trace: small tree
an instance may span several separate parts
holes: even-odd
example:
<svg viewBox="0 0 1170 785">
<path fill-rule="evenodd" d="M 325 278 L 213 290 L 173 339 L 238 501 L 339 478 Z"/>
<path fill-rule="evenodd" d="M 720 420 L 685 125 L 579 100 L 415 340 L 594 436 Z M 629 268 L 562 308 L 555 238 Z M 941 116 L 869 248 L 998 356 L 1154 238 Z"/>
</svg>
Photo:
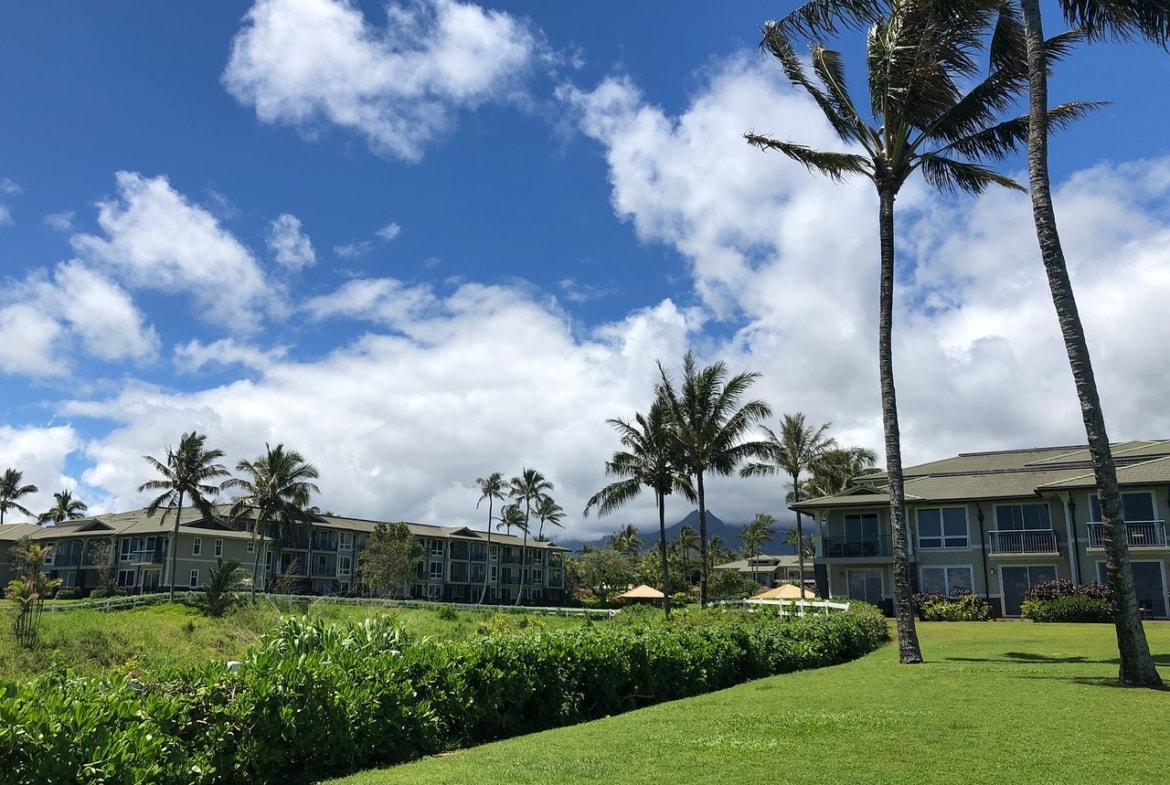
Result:
<svg viewBox="0 0 1170 785">
<path fill-rule="evenodd" d="M 211 617 L 220 617 L 233 605 L 237 598 L 236 592 L 246 573 L 242 568 L 240 562 L 233 560 L 225 561 L 219 557 L 215 566 L 209 570 L 208 579 L 202 586 L 204 592 L 201 605 L 204 611 Z"/>
<path fill-rule="evenodd" d="M 108 539 L 96 539 L 88 542 L 88 561 L 95 566 L 98 583 L 97 589 L 107 596 L 113 592 L 116 587 L 117 571 L 117 565 L 113 557 L 114 553 L 114 547 L 112 541 Z"/>
<path fill-rule="evenodd" d="M 418 582 L 417 572 L 424 559 L 423 546 L 411 532 L 405 523 L 378 524 L 358 558 L 363 582 L 375 593 L 395 597 L 408 597 L 410 587 Z"/>
<path fill-rule="evenodd" d="M 17 612 L 14 621 L 14 632 L 19 645 L 31 649 L 36 643 L 44 600 L 51 596 L 60 584 L 60 579 L 51 579 L 40 569 L 49 554 L 48 546 L 32 543 L 25 537 L 11 549 L 14 567 L 19 570 L 20 577 L 10 581 L 7 588 L 7 597 L 17 605 Z"/>
<path fill-rule="evenodd" d="M 628 554 L 609 548 L 588 551 L 569 563 L 579 588 L 589 589 L 603 603 L 607 602 L 611 594 L 624 592 L 633 581 L 636 573 L 636 560 Z"/>
</svg>

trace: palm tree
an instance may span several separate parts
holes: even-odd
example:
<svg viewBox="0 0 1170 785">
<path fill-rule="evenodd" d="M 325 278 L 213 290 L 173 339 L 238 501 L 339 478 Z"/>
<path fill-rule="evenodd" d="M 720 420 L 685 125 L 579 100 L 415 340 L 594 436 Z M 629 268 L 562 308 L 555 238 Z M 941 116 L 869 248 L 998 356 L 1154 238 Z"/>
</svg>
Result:
<svg viewBox="0 0 1170 785">
<path fill-rule="evenodd" d="M 1070 36 L 1059 36 L 1045 41 L 1039 0 L 1020 0 L 1028 88 L 1029 112 L 1026 125 L 1030 191 L 1039 246 L 1076 387 L 1101 506 L 1106 563 L 1114 604 L 1114 621 L 1119 650 L 1119 680 L 1126 685 L 1162 687 L 1141 623 L 1123 521 L 1120 492 L 1088 347 L 1060 242 L 1051 195 L 1047 142 L 1051 126 L 1062 121 L 1047 109 L 1049 64 L 1062 54 Z M 1170 4 L 1162 0 L 1058 0 L 1057 5 L 1068 23 L 1081 29 L 1091 38 L 1110 36 L 1124 40 L 1141 37 L 1165 46 L 1170 36 Z M 876 0 L 812 0 L 776 25 L 790 31 L 835 32 L 838 26 L 869 26 L 883 17 L 890 3 Z M 956 13 L 963 13 L 958 4 L 952 4 Z"/>
<path fill-rule="evenodd" d="M 659 522 L 659 556 L 662 575 L 663 606 L 666 619 L 670 617 L 670 582 L 665 519 L 665 498 L 676 490 L 689 500 L 696 500 L 688 475 L 682 468 L 675 441 L 669 433 L 669 412 L 662 398 L 658 397 L 652 404 L 647 415 L 636 414 L 632 423 L 617 418 L 606 421 L 618 431 L 623 450 L 616 451 L 606 464 L 605 472 L 608 477 L 619 478 L 588 499 L 583 515 L 587 517 L 591 509 L 597 508 L 599 516 L 610 514 L 639 496 L 643 488 L 648 488 L 654 493 Z"/>
<path fill-rule="evenodd" d="M 144 455 L 145 460 L 161 475 L 161 479 L 150 480 L 138 487 L 139 492 L 161 492 L 147 506 L 146 513 L 149 518 L 160 509 L 165 510 L 159 524 L 165 524 L 167 515 L 174 513 L 174 522 L 170 546 L 169 602 L 174 602 L 175 596 L 179 527 L 185 502 L 190 502 L 206 517 L 212 517 L 211 500 L 220 488 L 211 482 L 227 475 L 227 470 L 217 462 L 225 454 L 217 449 L 208 450 L 205 446 L 206 436 L 193 431 L 181 435 L 177 451 L 168 446 L 164 460 Z"/>
<path fill-rule="evenodd" d="M 541 498 L 555 487 L 536 469 L 523 468 L 521 474 L 513 478 L 510 483 L 509 497 L 524 502 L 524 533 L 521 562 L 521 585 L 516 602 L 517 605 L 521 604 L 527 584 L 527 541 L 530 531 L 530 518 L 533 505 L 538 503 Z"/>
<path fill-rule="evenodd" d="M 813 556 L 814 551 L 811 536 L 802 536 L 795 530 L 788 530 L 784 539 L 785 544 L 793 547 L 795 551 L 807 557 Z M 801 574 L 803 583 L 803 571 Z"/>
<path fill-rule="evenodd" d="M 763 544 L 771 539 L 776 518 L 765 513 L 757 513 L 752 522 L 743 526 L 738 538 L 744 543 L 744 552 L 752 569 L 752 575 L 753 581 L 758 582 L 757 573 L 757 565 Z"/>
<path fill-rule="evenodd" d="M 631 524 L 627 525 L 613 533 L 609 539 L 609 548 L 636 558 L 644 542 L 637 528 Z"/>
<path fill-rule="evenodd" d="M 497 530 L 503 529 L 509 536 L 513 527 L 521 528 L 527 538 L 527 525 L 524 512 L 518 503 L 512 503 L 502 507 L 498 521 Z M 523 569 L 521 569 L 520 578 L 520 588 L 518 592 L 517 604 L 519 599 L 523 592 Z"/>
<path fill-rule="evenodd" d="M 698 534 L 692 527 L 685 525 L 680 528 L 673 545 L 682 557 L 683 574 L 690 585 L 692 573 L 689 567 L 689 555 L 691 551 L 700 552 L 700 538 Z"/>
<path fill-rule="evenodd" d="M 252 461 L 240 460 L 235 469 L 245 476 L 228 479 L 223 485 L 224 489 L 238 489 L 243 493 L 234 500 L 229 512 L 229 518 L 236 522 L 245 521 L 249 523 L 254 541 L 268 535 L 276 546 L 273 559 L 274 571 L 280 569 L 281 541 L 303 525 L 310 525 L 307 511 L 312 495 L 320 492 L 318 486 L 311 481 L 320 477 L 317 469 L 295 450 L 286 451 L 282 443 L 272 447 L 266 444 L 266 452 Z M 261 548 L 256 547 L 253 566 L 251 594 L 254 601 L 258 581 Z"/>
<path fill-rule="evenodd" d="M 1100 501 L 1107 574 L 1112 595 L 1115 631 L 1119 649 L 1119 680 L 1123 685 L 1163 687 L 1142 626 L 1134 583 L 1118 480 L 1087 343 L 1057 229 L 1048 168 L 1048 135 L 1047 90 L 1049 47 L 1044 37 L 1039 0 L 1021 0 L 1028 62 L 1030 131 L 1028 141 L 1029 178 L 1034 221 L 1040 250 L 1078 397 Z M 1060 0 L 1059 6 L 1069 24 L 1084 26 L 1093 37 L 1108 34 L 1121 38 L 1144 37 L 1164 46 L 1170 36 L 1170 3 L 1158 0 Z"/>
<path fill-rule="evenodd" d="M 71 490 L 66 489 L 54 493 L 54 506 L 38 516 L 37 522 L 40 526 L 49 523 L 60 524 L 67 520 L 76 520 L 84 518 L 87 505 L 80 500 L 73 498 Z"/>
<path fill-rule="evenodd" d="M 494 500 L 504 500 L 503 487 L 503 478 L 501 472 L 494 472 L 486 477 L 477 478 L 476 485 L 481 491 L 481 495 L 477 503 L 477 510 L 484 499 L 489 501 L 487 535 L 487 553 L 489 565 L 485 568 L 484 584 L 479 602 L 481 606 L 487 599 L 489 584 L 491 552 L 491 533 L 493 517 L 493 510 Z"/>
<path fill-rule="evenodd" d="M 815 498 L 837 494 L 846 490 L 856 478 L 875 469 L 877 460 L 876 453 L 868 448 L 857 446 L 825 450 L 809 467 L 811 476 L 801 484 L 798 498 L 795 487 L 787 500 L 792 502 L 802 498 Z"/>
<path fill-rule="evenodd" d="M 550 496 L 544 495 L 539 500 L 533 512 L 536 516 L 539 522 L 537 541 L 546 541 L 543 532 L 544 525 L 547 523 L 557 527 L 563 528 L 562 520 L 566 517 L 563 508 Z"/>
<path fill-rule="evenodd" d="M 700 606 L 706 607 L 708 596 L 707 519 L 704 481 L 708 474 L 728 476 L 746 459 L 759 455 L 764 444 L 757 441 L 746 441 L 745 437 L 754 425 L 772 414 L 769 404 L 758 399 L 740 403 L 748 389 L 761 376 L 755 372 L 744 372 L 729 378 L 726 364 L 721 361 L 700 370 L 693 352 L 688 351 L 683 360 L 683 377 L 677 390 L 662 364 L 658 364 L 660 373 L 659 396 L 666 406 L 670 420 L 670 432 L 675 441 L 679 457 L 679 467 L 694 477 L 699 515 L 700 581 Z"/>
<path fill-rule="evenodd" d="M 13 509 L 27 516 L 34 515 L 30 510 L 20 504 L 17 500 L 26 495 L 38 492 L 38 487 L 33 484 L 23 484 L 23 472 L 8 467 L 0 478 L 0 525 L 4 524 L 4 516 L 8 511 Z"/>
<path fill-rule="evenodd" d="M 858 2 L 876 10 L 868 20 L 867 57 L 873 125 L 864 121 L 846 87 L 841 55 L 819 43 L 812 48 L 812 66 L 820 86 L 809 79 L 789 39 L 791 30 L 810 23 L 824 17 L 825 0 L 804 5 L 783 22 L 766 24 L 763 45 L 779 60 L 786 75 L 813 97 L 840 138 L 863 153 L 824 152 L 754 134 L 746 134 L 748 142 L 763 149 L 779 151 L 811 170 L 840 180 L 849 175 L 861 175 L 872 181 L 879 197 L 880 277 L 878 354 L 894 559 L 895 607 L 901 663 L 922 662 L 913 616 L 907 551 L 900 437 L 892 360 L 892 331 L 894 268 L 894 202 L 905 181 L 919 169 L 928 183 L 943 190 L 979 193 L 993 185 L 1022 190 L 1018 183 L 979 164 L 982 159 L 1000 160 L 1020 146 L 1028 135 L 1028 117 L 993 124 L 994 118 L 1020 96 L 1027 83 L 1018 15 L 999 0 L 908 0 L 896 3 Z M 1077 103 L 1049 109 L 1048 118 L 1057 125 L 1072 122 L 1091 107 Z M 959 87 L 979 77 L 983 69 L 973 55 L 985 47 L 989 53 L 988 74 L 965 95 Z M 1059 53 L 1078 37 L 1071 35 L 1053 42 L 1050 53 Z"/>
<path fill-rule="evenodd" d="M 800 476 L 807 471 L 829 450 L 837 447 L 836 440 L 826 435 L 832 423 L 825 423 L 817 427 L 807 425 L 805 414 L 783 414 L 779 434 L 768 428 L 762 428 L 767 437 L 765 454 L 766 460 L 749 464 L 740 471 L 742 476 L 768 476 L 781 474 L 791 479 L 793 502 L 800 502 Z M 801 511 L 796 509 L 796 530 L 799 541 L 803 542 L 804 536 Z M 803 581 L 805 553 L 803 548 L 798 548 L 799 571 Z"/>
</svg>

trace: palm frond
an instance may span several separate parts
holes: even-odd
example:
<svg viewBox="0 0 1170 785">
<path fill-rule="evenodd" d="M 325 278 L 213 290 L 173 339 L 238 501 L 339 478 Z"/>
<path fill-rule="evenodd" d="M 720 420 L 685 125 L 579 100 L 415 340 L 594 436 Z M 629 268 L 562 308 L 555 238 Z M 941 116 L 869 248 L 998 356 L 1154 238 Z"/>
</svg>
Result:
<svg viewBox="0 0 1170 785">
<path fill-rule="evenodd" d="M 798 34 L 810 37 L 816 37 L 823 34 L 834 35 L 843 30 L 857 30 L 866 28 L 888 12 L 888 3 L 880 0 L 813 0 L 802 5 L 780 20 L 766 22 L 766 28 L 774 28 L 786 35 Z"/>
<path fill-rule="evenodd" d="M 1029 117 L 1022 116 L 1004 122 L 957 140 L 936 151 L 941 154 L 956 154 L 969 158 L 989 158 L 1000 159 L 1026 146 L 1028 138 Z M 1049 109 L 1049 132 L 1061 130 L 1107 104 L 1103 102 L 1070 102 Z"/>
<path fill-rule="evenodd" d="M 993 184 L 1021 191 L 1027 190 L 1015 181 L 982 165 L 947 158 L 936 153 L 928 153 L 920 156 L 917 163 L 923 174 L 924 179 L 931 185 L 943 191 L 950 192 L 962 191 L 970 193 L 981 193 Z"/>
<path fill-rule="evenodd" d="M 855 154 L 816 151 L 806 146 L 777 140 L 765 136 L 749 133 L 744 135 L 748 143 L 763 150 L 770 149 L 778 151 L 804 166 L 808 171 L 825 175 L 836 181 L 843 181 L 846 175 L 859 174 L 872 178 L 872 165 L 869 158 Z"/>
<path fill-rule="evenodd" d="M 1067 22 L 1073 26 L 1083 27 L 1088 35 L 1093 39 L 1110 38 L 1121 40 L 1130 40 L 1134 38 L 1145 38 L 1165 48 L 1170 38 L 1170 0 L 1059 0 L 1058 4 Z"/>
</svg>

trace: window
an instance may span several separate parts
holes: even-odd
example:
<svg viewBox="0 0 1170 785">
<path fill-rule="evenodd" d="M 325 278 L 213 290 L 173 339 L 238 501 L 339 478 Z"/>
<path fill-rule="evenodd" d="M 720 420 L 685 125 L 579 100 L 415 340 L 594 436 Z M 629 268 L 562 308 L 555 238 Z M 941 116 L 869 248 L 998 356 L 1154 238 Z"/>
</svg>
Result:
<svg viewBox="0 0 1170 785">
<path fill-rule="evenodd" d="M 437 600 L 442 598 L 442 586 L 438 585 L 429 585 L 427 588 L 427 593 L 428 599 Z"/>
<path fill-rule="evenodd" d="M 247 553 L 252 554 L 255 552 L 255 540 L 249 540 L 247 544 Z"/>
<path fill-rule="evenodd" d="M 120 542 L 120 548 L 119 557 L 120 561 L 130 561 L 132 556 L 133 548 L 133 538 L 123 538 Z"/>
<path fill-rule="evenodd" d="M 541 585 L 543 582 L 543 569 L 531 569 L 531 583 L 535 585 Z"/>
<path fill-rule="evenodd" d="M 437 539 L 432 539 L 430 542 L 430 552 L 432 556 L 443 556 L 444 550 L 444 541 Z"/>
<path fill-rule="evenodd" d="M 996 528 L 1001 531 L 1040 530 L 1052 529 L 1048 504 L 1042 503 L 1002 505 L 995 507 Z"/>
<path fill-rule="evenodd" d="M 531 564 L 543 564 L 543 552 L 539 551 L 532 551 L 530 561 Z"/>
<path fill-rule="evenodd" d="M 119 570 L 117 576 L 117 585 L 120 587 L 133 587 L 135 580 L 135 571 L 132 569 L 128 570 Z"/>
<path fill-rule="evenodd" d="M 339 536 L 340 540 L 340 550 L 353 550 L 353 532 L 341 532 Z"/>
<path fill-rule="evenodd" d="M 498 566 L 494 564 L 490 566 L 489 582 L 493 585 L 499 582 Z"/>
<path fill-rule="evenodd" d="M 429 575 L 431 580 L 443 580 L 444 575 L 443 564 L 442 562 L 432 561 L 429 566 Z"/>
<path fill-rule="evenodd" d="M 966 509 L 962 507 L 919 509 L 917 515 L 919 547 L 923 549 L 940 548 L 966 548 L 969 544 Z"/>
<path fill-rule="evenodd" d="M 489 557 L 491 561 L 499 561 L 499 546 L 493 545 L 490 548 Z"/>
<path fill-rule="evenodd" d="M 949 596 L 957 591 L 972 593 L 974 587 L 972 570 L 970 566 L 933 567 L 922 567 L 920 571 L 920 588 L 923 593 L 941 593 Z"/>
<path fill-rule="evenodd" d="M 192 550 L 192 556 L 200 556 L 202 547 L 202 537 L 196 537 L 193 539 Z"/>
<path fill-rule="evenodd" d="M 46 547 L 45 555 L 45 559 L 44 563 L 47 565 L 53 565 L 54 550 L 54 546 L 51 544 Z"/>
<path fill-rule="evenodd" d="M 328 557 L 324 555 L 316 555 L 316 563 L 314 573 L 316 575 L 323 575 L 328 574 Z"/>
<path fill-rule="evenodd" d="M 223 556 L 223 539 L 214 539 L 214 556 L 218 558 Z"/>
<path fill-rule="evenodd" d="M 352 572 L 352 564 L 351 557 L 347 556 L 342 556 L 338 558 L 338 573 L 342 576 L 349 576 Z"/>
<path fill-rule="evenodd" d="M 530 595 L 530 599 L 534 601 L 539 601 L 543 599 L 542 589 L 537 588 L 531 590 Z"/>
<path fill-rule="evenodd" d="M 1124 521 L 1134 523 L 1156 522 L 1157 518 L 1152 494 L 1148 492 L 1130 492 L 1121 494 L 1123 511 L 1122 516 Z M 1091 522 L 1100 522 L 1102 518 L 1099 499 L 1095 494 L 1090 497 L 1091 515 Z"/>
<path fill-rule="evenodd" d="M 199 569 L 192 569 L 190 573 L 190 580 L 189 584 L 190 588 L 195 589 L 199 587 L 199 576 L 200 572 Z"/>
</svg>

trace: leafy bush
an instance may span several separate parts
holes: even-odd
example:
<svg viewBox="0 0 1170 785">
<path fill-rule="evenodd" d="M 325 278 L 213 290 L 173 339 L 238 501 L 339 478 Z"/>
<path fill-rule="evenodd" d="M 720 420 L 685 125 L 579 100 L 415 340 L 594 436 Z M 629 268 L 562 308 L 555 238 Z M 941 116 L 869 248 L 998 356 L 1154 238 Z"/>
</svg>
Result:
<svg viewBox="0 0 1170 785">
<path fill-rule="evenodd" d="M 1097 583 L 1081 584 L 1075 584 L 1065 578 L 1034 585 L 1024 594 L 1024 600 L 1048 601 L 1071 596 L 1079 596 L 1107 602 L 1111 602 L 1111 591 L 1107 585 Z"/>
<path fill-rule="evenodd" d="M 75 587 L 64 587 L 58 589 L 55 595 L 55 599 L 60 600 L 76 600 L 81 598 L 82 594 L 82 589 Z"/>
<path fill-rule="evenodd" d="M 1022 604 L 1021 615 L 1036 622 L 1069 623 L 1108 623 L 1113 621 L 1111 604 L 1107 601 L 1082 594 L 1073 594 L 1046 600 L 1026 599 Z"/>
<path fill-rule="evenodd" d="M 449 605 L 441 605 L 437 612 L 438 618 L 445 621 L 456 621 L 458 618 L 458 613 L 454 607 Z"/>
<path fill-rule="evenodd" d="M 530 624 L 528 634 L 494 634 L 454 643 L 411 642 L 390 615 L 340 627 L 302 617 L 287 617 L 250 652 L 236 673 L 220 665 L 182 669 L 145 678 L 79 679 L 60 672 L 23 685 L 0 684 L 0 771 L 11 785 L 52 782 L 193 784 L 305 782 L 372 766 L 392 764 L 454 748 L 594 718 L 725 687 L 753 678 L 845 661 L 874 650 L 888 638 L 886 621 L 874 610 L 859 603 L 847 613 L 787 620 L 766 614 L 695 613 L 677 623 L 643 627 L 599 625 L 549 632 Z"/>
<path fill-rule="evenodd" d="M 919 593 L 914 595 L 913 602 L 920 619 L 924 621 L 986 621 L 990 619 L 992 610 L 990 604 L 977 595 L 965 590 L 955 589 L 950 596 L 940 593 Z"/>
</svg>

